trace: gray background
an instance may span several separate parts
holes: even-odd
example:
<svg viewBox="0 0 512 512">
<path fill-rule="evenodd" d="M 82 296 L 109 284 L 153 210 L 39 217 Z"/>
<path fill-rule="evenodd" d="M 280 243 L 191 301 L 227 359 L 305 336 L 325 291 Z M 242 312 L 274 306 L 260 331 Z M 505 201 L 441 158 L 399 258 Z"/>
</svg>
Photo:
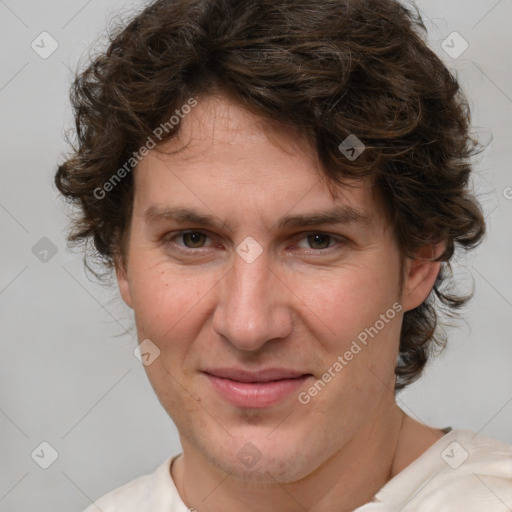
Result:
<svg viewBox="0 0 512 512">
<path fill-rule="evenodd" d="M 73 126 L 68 97 L 70 71 L 119 10 L 128 13 L 142 3 L 117 0 L 0 0 L 0 92 L 2 156 L 0 202 L 1 254 L 0 277 L 1 348 L 0 369 L 0 511 L 30 511 L 37 512 L 80 511 L 105 492 L 156 467 L 168 456 L 181 450 L 176 429 L 156 399 L 141 364 L 132 354 L 137 342 L 134 333 L 121 335 L 133 323 L 131 313 L 118 299 L 117 288 L 106 289 L 85 277 L 80 254 L 66 250 L 65 233 L 67 222 L 64 208 L 53 185 L 53 173 L 68 149 L 64 141 L 64 132 Z M 462 287 L 475 285 L 475 297 L 466 313 L 466 322 L 449 331 L 449 348 L 430 365 L 423 379 L 398 396 L 400 404 L 409 414 L 435 427 L 468 428 L 512 444 L 512 345 L 511 341 L 512 275 L 510 270 L 512 198 L 511 148 L 512 144 L 511 0 L 426 0 L 418 3 L 427 21 L 431 47 L 456 71 L 471 102 L 476 133 L 483 142 L 491 141 L 486 152 L 475 160 L 474 185 L 486 212 L 489 233 L 483 245 L 474 254 L 460 261 L 456 268 Z M 30 46 L 43 30 L 49 32 L 60 46 L 48 59 L 42 59 Z M 468 50 L 458 58 L 448 56 L 440 43 L 455 30 L 470 44 Z M 49 469 L 42 469 L 30 456 L 46 440 L 59 454 Z M 58 251 L 44 258 L 39 241 L 46 236 Z M 51 452 L 38 449 L 40 463 Z"/>
</svg>

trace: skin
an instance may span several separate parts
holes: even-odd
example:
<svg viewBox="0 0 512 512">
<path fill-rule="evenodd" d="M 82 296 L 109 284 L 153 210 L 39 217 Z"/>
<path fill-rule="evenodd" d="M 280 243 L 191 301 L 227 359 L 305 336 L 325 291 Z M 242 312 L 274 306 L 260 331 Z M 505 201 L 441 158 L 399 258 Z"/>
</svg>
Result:
<svg viewBox="0 0 512 512">
<path fill-rule="evenodd" d="M 427 246 L 405 264 L 403 286 L 400 290 L 400 256 L 382 206 L 367 182 L 334 187 L 326 182 L 315 151 L 300 135 L 266 123 L 223 96 L 207 96 L 183 119 L 179 136 L 159 148 L 176 152 L 168 155 L 152 150 L 136 169 L 134 205 L 125 262 L 115 267 L 122 299 L 133 309 L 139 340 L 150 339 L 161 353 L 145 370 L 158 398 L 178 428 L 184 453 L 172 465 L 171 475 L 185 504 L 201 512 L 279 510 L 283 512 L 349 510 L 368 502 L 380 488 L 444 434 L 407 417 L 396 405 L 393 388 L 400 329 L 404 312 L 420 305 L 427 298 L 441 265 L 429 261 L 443 248 Z M 299 391 L 307 391 L 347 349 L 359 333 L 376 322 L 397 301 L 403 308 L 306 406 L 298 401 L 296 392 L 277 405 L 260 409 L 234 407 L 219 396 L 201 371 L 208 367 L 240 367 L 250 370 L 273 367 L 289 368 L 313 374 Z M 366 224 L 320 225 L 277 228 L 277 221 L 285 216 L 330 209 L 344 204 L 363 211 L 373 219 Z M 161 207 L 187 207 L 212 216 L 220 223 L 214 228 L 195 223 L 179 223 L 172 218 L 148 223 L 144 214 L 155 203 Z M 262 247 L 262 253 L 250 264 L 237 254 L 236 249 L 248 235 Z M 262 456 L 252 468 L 242 464 L 236 454 L 250 441 Z M 182 230 L 199 231 L 194 237 L 179 235 Z"/>
</svg>

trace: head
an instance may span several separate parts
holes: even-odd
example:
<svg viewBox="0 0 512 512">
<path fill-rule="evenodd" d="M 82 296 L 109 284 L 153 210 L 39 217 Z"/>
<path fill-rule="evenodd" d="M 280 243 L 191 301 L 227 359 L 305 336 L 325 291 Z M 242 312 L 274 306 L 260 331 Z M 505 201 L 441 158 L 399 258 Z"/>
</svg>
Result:
<svg viewBox="0 0 512 512">
<path fill-rule="evenodd" d="M 70 243 L 93 243 L 88 258 L 98 257 L 107 277 L 115 272 L 122 298 L 134 310 L 138 339 L 149 339 L 161 353 L 145 370 L 161 402 L 175 422 L 181 435 L 216 465 L 244 477 L 245 470 L 234 463 L 241 447 L 252 442 L 266 457 L 265 469 L 287 482 L 303 477 L 307 468 L 318 467 L 363 426 L 384 415 L 398 391 L 419 377 L 433 349 L 445 345 L 436 320 L 440 305 L 453 311 L 469 299 L 449 293 L 446 282 L 455 248 L 472 249 L 483 237 L 484 223 L 480 207 L 468 189 L 470 158 L 477 144 L 469 135 L 469 110 L 456 79 L 424 42 L 420 16 L 394 0 L 297 2 L 213 0 L 155 1 L 133 20 L 112 34 L 109 47 L 76 77 L 72 91 L 78 140 L 73 152 L 57 171 L 56 186 L 79 207 L 69 237 Z M 236 407 L 222 399 L 209 382 L 208 370 L 237 367 L 247 369 L 290 368 L 307 375 L 297 393 L 275 404 L 257 408 Z M 305 447 L 300 458 L 290 459 L 298 446 Z"/>
</svg>

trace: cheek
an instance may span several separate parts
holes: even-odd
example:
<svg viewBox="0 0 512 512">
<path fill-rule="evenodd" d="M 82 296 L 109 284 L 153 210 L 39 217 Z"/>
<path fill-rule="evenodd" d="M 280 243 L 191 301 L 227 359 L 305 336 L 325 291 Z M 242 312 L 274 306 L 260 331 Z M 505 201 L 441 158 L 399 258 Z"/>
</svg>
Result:
<svg viewBox="0 0 512 512">
<path fill-rule="evenodd" d="M 332 339 L 334 344 L 353 339 L 364 329 L 373 325 L 379 319 L 381 314 L 386 314 L 398 297 L 398 283 L 391 274 L 391 269 L 384 270 L 374 266 L 361 264 L 348 266 L 313 276 L 303 276 L 299 279 L 295 279 L 295 290 L 298 296 L 303 299 L 305 311 L 310 310 L 308 315 L 317 326 L 316 331 L 327 333 L 327 339 Z M 386 325 L 386 330 L 391 326 L 393 322 L 389 321 Z M 396 325 L 392 332 L 396 334 Z"/>
<path fill-rule="evenodd" d="M 138 262 L 134 259 L 133 264 L 137 271 L 133 274 L 131 288 L 132 302 L 138 333 L 145 338 L 153 339 L 164 350 L 170 339 L 180 343 L 194 334 L 194 325 L 200 325 L 193 320 L 199 315 L 203 315 L 208 293 L 216 281 L 207 277 L 202 278 L 181 272 L 177 269 L 165 268 L 165 263 L 152 264 L 145 261 Z"/>
</svg>

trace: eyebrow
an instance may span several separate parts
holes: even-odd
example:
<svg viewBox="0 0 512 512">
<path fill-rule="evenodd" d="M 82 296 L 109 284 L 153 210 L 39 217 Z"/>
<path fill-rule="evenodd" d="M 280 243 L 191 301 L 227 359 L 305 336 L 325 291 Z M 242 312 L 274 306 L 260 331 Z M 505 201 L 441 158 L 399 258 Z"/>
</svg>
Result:
<svg viewBox="0 0 512 512">
<path fill-rule="evenodd" d="M 277 229 L 291 228 L 313 226 L 328 224 L 333 225 L 355 225 L 363 227 L 368 227 L 372 222 L 372 217 L 366 213 L 347 205 L 343 205 L 332 209 L 294 215 L 283 216 L 276 224 Z M 213 229 L 218 229 L 222 227 L 226 227 L 230 230 L 232 230 L 229 223 L 222 223 L 213 215 L 201 213 L 191 208 L 179 207 L 163 207 L 157 204 L 153 204 L 144 211 L 143 218 L 147 224 L 162 222 L 175 222 L 181 224 L 194 224 Z"/>
</svg>

